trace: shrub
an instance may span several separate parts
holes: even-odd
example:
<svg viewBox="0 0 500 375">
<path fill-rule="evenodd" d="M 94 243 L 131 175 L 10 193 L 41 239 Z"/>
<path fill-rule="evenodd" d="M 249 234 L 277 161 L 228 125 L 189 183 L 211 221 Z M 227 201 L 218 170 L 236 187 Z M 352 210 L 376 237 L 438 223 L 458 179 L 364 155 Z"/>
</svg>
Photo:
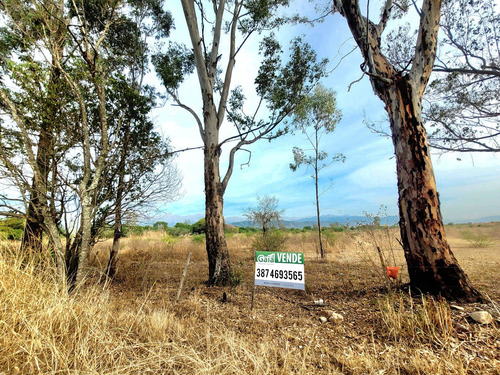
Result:
<svg viewBox="0 0 500 375">
<path fill-rule="evenodd" d="M 24 220 L 19 218 L 9 218 L 0 220 L 0 239 L 21 240 L 23 235 L 24 229 Z"/>
<path fill-rule="evenodd" d="M 256 251 L 279 251 L 283 249 L 285 245 L 286 240 L 286 236 L 282 231 L 278 230 L 269 230 L 265 235 L 257 236 L 253 242 L 252 245 Z"/>
<path fill-rule="evenodd" d="M 205 218 L 202 218 L 191 226 L 191 230 L 193 234 L 204 234 L 206 230 L 206 225 Z"/>
<path fill-rule="evenodd" d="M 482 248 L 487 247 L 492 244 L 491 243 L 491 239 L 488 235 L 479 233 L 474 233 L 467 231 L 465 231 L 461 233 L 463 238 L 473 247 L 478 248 Z"/>
</svg>

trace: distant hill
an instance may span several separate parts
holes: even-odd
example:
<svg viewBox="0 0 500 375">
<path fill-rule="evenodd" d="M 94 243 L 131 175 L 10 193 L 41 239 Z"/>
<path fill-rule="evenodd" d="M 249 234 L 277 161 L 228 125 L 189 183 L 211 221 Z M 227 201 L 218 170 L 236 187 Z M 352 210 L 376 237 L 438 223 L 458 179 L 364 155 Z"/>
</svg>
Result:
<svg viewBox="0 0 500 375">
<path fill-rule="evenodd" d="M 457 220 L 450 220 L 444 222 L 446 223 L 464 224 L 467 223 L 481 223 L 496 222 L 500 222 L 500 216 L 487 216 L 489 217 L 484 217 L 476 219 L 469 220 L 465 219 Z"/>
<path fill-rule="evenodd" d="M 371 220 L 364 216 L 344 216 L 326 215 L 321 217 L 321 222 L 322 226 L 329 226 L 332 224 L 336 224 L 344 226 L 348 224 L 352 226 L 367 224 L 372 224 Z M 318 223 L 316 217 L 307 217 L 305 218 L 300 218 L 292 220 L 286 219 L 281 220 L 281 224 L 286 228 L 294 228 L 301 229 L 306 226 L 312 227 Z M 238 227 L 249 227 L 253 226 L 251 221 L 247 220 L 236 220 L 239 218 L 227 218 L 226 221 L 231 224 Z M 399 219 L 397 216 L 388 216 L 381 219 L 381 225 L 393 225 L 397 223 Z M 277 226 L 276 222 L 273 226 Z"/>
<path fill-rule="evenodd" d="M 370 219 L 364 216 L 351 216 L 345 215 L 341 216 L 331 215 L 321 216 L 321 222 L 324 227 L 329 226 L 332 224 L 338 224 L 344 226 L 348 224 L 352 226 L 367 224 L 371 224 Z M 316 217 L 297 218 L 285 218 L 281 221 L 284 227 L 301 229 L 306 226 L 313 227 L 316 223 Z M 187 216 L 179 215 L 169 214 L 162 220 L 167 222 L 171 226 L 180 223 L 188 222 L 192 224 L 205 216 L 203 214 L 185 215 Z M 500 222 L 500 216 L 489 216 L 476 219 L 466 220 L 467 219 L 457 220 L 450 220 L 445 218 L 444 222 L 447 224 L 450 223 L 460 224 L 467 223 L 477 223 Z M 252 227 L 252 222 L 242 217 L 226 217 L 226 223 L 239 227 Z M 381 224 L 391 226 L 397 224 L 399 220 L 399 216 L 388 216 L 381 219 Z"/>
</svg>

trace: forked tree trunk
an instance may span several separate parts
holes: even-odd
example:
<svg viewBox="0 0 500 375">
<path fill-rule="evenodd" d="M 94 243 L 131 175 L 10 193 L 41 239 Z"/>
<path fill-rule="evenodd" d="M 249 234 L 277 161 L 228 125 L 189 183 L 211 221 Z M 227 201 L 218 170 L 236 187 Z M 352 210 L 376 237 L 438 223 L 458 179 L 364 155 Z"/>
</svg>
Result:
<svg viewBox="0 0 500 375">
<path fill-rule="evenodd" d="M 124 141 L 121 152 L 119 168 L 117 192 L 116 197 L 116 206 L 113 241 L 111 249 L 108 263 L 105 274 L 109 277 L 113 278 L 117 270 L 118 256 L 121 238 L 123 236 L 122 221 L 122 208 L 125 178 L 125 164 L 129 147 L 130 135 L 130 124 L 125 127 L 124 136 Z"/>
<path fill-rule="evenodd" d="M 209 266 L 209 274 L 208 285 L 228 285 L 231 275 L 231 265 L 224 230 L 223 203 L 223 190 L 219 174 L 219 156 L 220 150 L 214 143 L 210 146 L 206 146 L 204 153 L 204 168 L 206 203 L 205 219 L 206 221 L 206 248 Z"/>
<path fill-rule="evenodd" d="M 410 82 L 404 77 L 397 77 L 394 84 L 382 94 L 390 118 L 392 137 L 396 155 L 399 201 L 400 231 L 412 287 L 420 291 L 434 295 L 440 295 L 448 299 L 469 300 L 477 300 L 480 295 L 472 286 L 453 254 L 447 241 L 440 209 L 440 203 L 426 136 L 426 132 L 422 119 L 420 98 L 415 93 Z"/>
</svg>

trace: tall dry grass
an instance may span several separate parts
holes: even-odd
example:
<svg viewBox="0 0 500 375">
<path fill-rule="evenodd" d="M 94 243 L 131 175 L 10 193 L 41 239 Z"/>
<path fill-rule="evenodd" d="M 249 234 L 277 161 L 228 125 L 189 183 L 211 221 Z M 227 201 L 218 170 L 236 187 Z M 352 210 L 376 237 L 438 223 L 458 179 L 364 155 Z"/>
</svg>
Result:
<svg viewBox="0 0 500 375">
<path fill-rule="evenodd" d="M 111 283 L 99 283 L 109 250 L 109 243 L 98 244 L 92 257 L 94 272 L 86 284 L 69 296 L 51 273 L 50 261 L 40 268 L 40 258 L 20 257 L 15 246 L 0 242 L 0 373 L 9 374 L 441 374 L 496 374 L 500 365 L 499 328 L 470 325 L 443 301 L 412 298 L 406 295 L 379 293 L 375 287 L 383 285 L 376 270 L 363 257 L 376 257 L 376 251 L 368 245 L 365 256 L 358 242 L 369 240 L 364 233 L 337 233 L 331 240 L 328 261 L 316 261 L 316 238 L 311 232 L 289 235 L 287 250 L 304 251 L 306 256 L 306 280 L 310 289 L 309 294 L 284 290 L 258 289 L 254 311 L 249 310 L 253 251 L 250 246 L 253 237 L 237 233 L 227 237 L 233 268 L 243 274 L 242 284 L 232 288 L 206 288 L 203 283 L 207 276 L 206 256 L 203 242 L 189 237 L 173 238 L 156 233 L 124 239 L 120 253 L 120 264 L 116 279 Z M 329 308 L 344 314 L 345 323 L 339 326 L 321 324 L 318 319 L 319 310 L 309 307 L 315 295 L 324 298 Z M 174 303 L 180 276 L 189 251 L 192 260 L 180 303 Z M 222 291 L 229 293 L 229 303 L 221 303 Z M 495 246 L 487 249 L 494 255 Z"/>
<path fill-rule="evenodd" d="M 99 374 L 143 374 L 176 373 L 193 374 L 201 373 L 214 374 L 269 373 L 280 350 L 265 343 L 255 344 L 238 336 L 236 332 L 228 332 L 224 326 L 210 320 L 211 307 L 196 294 L 184 302 L 198 313 L 187 317 L 177 317 L 165 306 L 160 309 L 151 310 L 148 306 L 148 294 L 128 308 L 125 301 L 117 301 L 112 298 L 106 286 L 94 285 L 70 296 L 43 272 L 39 272 L 32 264 L 21 264 L 10 256 L 13 252 L 7 253 L 3 243 L 0 259 L 0 372 L 30 374 L 80 373 Z"/>
</svg>

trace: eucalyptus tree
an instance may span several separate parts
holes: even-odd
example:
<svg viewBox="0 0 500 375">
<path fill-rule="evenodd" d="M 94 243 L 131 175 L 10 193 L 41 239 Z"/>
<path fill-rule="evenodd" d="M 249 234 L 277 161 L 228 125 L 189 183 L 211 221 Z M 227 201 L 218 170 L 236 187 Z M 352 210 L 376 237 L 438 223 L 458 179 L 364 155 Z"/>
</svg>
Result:
<svg viewBox="0 0 500 375">
<path fill-rule="evenodd" d="M 167 145 L 153 129 L 153 124 L 146 117 L 154 104 L 155 92 L 141 83 L 147 68 L 147 33 L 161 37 L 167 36 L 172 23 L 170 13 L 163 11 L 161 1 L 98 2 L 80 1 L 66 2 L 49 0 L 44 2 L 22 1 L 2 2 L 2 15 L 7 22 L 3 30 L 1 47 L 10 53 L 2 54 L 2 84 L 0 88 L 1 105 L 4 110 L 0 150 L 6 173 L 16 184 L 25 201 L 33 204 L 43 219 L 43 224 L 53 243 L 58 264 L 64 275 L 64 264 L 72 281 L 80 282 L 87 271 L 88 255 L 99 225 L 109 220 L 110 212 L 109 207 L 114 207 L 113 213 L 121 211 L 127 195 L 129 208 L 155 194 L 150 190 L 163 184 L 157 173 L 158 164 L 166 162 L 168 155 Z M 71 235 L 68 217 L 77 220 L 76 236 Z M 62 227 L 67 237 L 65 252 L 59 236 Z M 47 153 L 49 162 L 40 161 L 37 152 Z M 50 130 L 47 143 L 41 142 L 46 129 Z M 31 175 L 34 181 L 31 185 L 26 177 Z M 163 176 L 168 175 L 169 168 L 164 168 Z M 47 178 L 44 170 L 51 170 Z"/>
<path fill-rule="evenodd" d="M 59 21 L 64 18 L 63 2 L 33 3 L 29 1 L 11 1 L 0 3 L 0 10 L 2 18 L 0 67 L 2 76 L 0 87 L 0 104 L 2 108 L 2 129 L 0 139 L 0 155 L 2 162 L 3 176 L 9 179 L 16 188 L 27 208 L 26 228 L 23 238 L 23 248 L 32 247 L 40 251 L 42 230 L 48 233 L 53 247 L 58 270 L 64 281 L 64 259 L 63 246 L 59 237 L 58 222 L 61 210 L 60 202 L 64 202 L 65 196 L 58 193 L 60 189 L 56 175 L 61 156 L 72 143 L 67 134 L 68 125 L 73 119 L 73 99 L 59 63 L 67 41 L 67 25 Z M 57 133 L 61 142 L 57 145 L 53 142 Z M 12 202 L 11 197 L 6 197 L 3 202 Z M 22 212 L 17 208 L 17 215 Z"/>
<path fill-rule="evenodd" d="M 190 48 L 172 43 L 166 53 L 156 56 L 154 63 L 166 89 L 175 102 L 191 114 L 199 130 L 204 152 L 205 211 L 206 225 L 206 245 L 209 267 L 209 284 L 226 284 L 230 279 L 231 265 L 224 233 L 223 197 L 233 171 L 235 155 L 237 151 L 261 139 L 271 139 L 284 133 L 280 125 L 315 84 L 324 71 L 325 60 L 317 64 L 315 52 L 299 38 L 293 40 L 290 45 L 290 56 L 286 62 L 282 60 L 282 49 L 274 34 L 268 32 L 287 21 L 276 14 L 281 7 L 288 5 L 288 0 L 275 0 L 271 1 L 251 0 L 207 1 L 181 0 L 190 39 Z M 237 58 L 251 36 L 257 36 L 263 33 L 260 48 L 262 60 L 255 82 L 259 102 L 256 108 L 247 108 L 246 97 L 241 87 L 232 88 L 233 73 Z M 177 90 L 185 73 L 197 71 L 202 103 L 201 115 L 182 101 Z M 221 128 L 225 120 L 233 125 L 235 135 L 221 140 Z M 220 161 L 223 147 L 229 147 L 227 169 L 221 173 Z"/>
<path fill-rule="evenodd" d="M 320 143 L 323 136 L 334 131 L 336 126 L 341 119 L 341 113 L 336 104 L 335 93 L 319 84 L 312 93 L 305 98 L 294 111 L 293 124 L 296 130 L 300 131 L 307 138 L 310 148 L 293 147 L 294 162 L 290 164 L 290 168 L 295 171 L 302 166 L 310 167 L 313 171 L 312 178 L 314 179 L 315 191 L 315 198 L 317 219 L 319 250 L 321 258 L 325 258 L 325 253 L 322 240 L 320 213 L 319 172 L 330 165 L 335 161 L 344 161 L 345 157 L 341 154 L 337 154 L 327 161 L 328 153 L 320 148 Z"/>
<path fill-rule="evenodd" d="M 408 64 L 408 71 L 402 71 L 393 65 L 383 53 L 381 36 L 391 19 L 392 10 L 397 5 L 391 0 L 386 0 L 377 23 L 363 15 L 357 0 L 333 0 L 334 10 L 338 12 L 346 19 L 347 23 L 364 59 L 362 67 L 364 73 L 369 76 L 375 94 L 384 102 L 389 118 L 396 159 L 399 198 L 400 232 L 412 287 L 423 292 L 452 299 L 477 300 L 481 295 L 472 285 L 453 254 L 447 241 L 441 214 L 439 200 L 422 113 L 422 98 L 434 65 L 438 40 L 438 33 L 440 22 L 442 0 L 423 0 L 419 13 L 419 26 L 416 41 L 411 51 L 412 57 Z"/>
</svg>

